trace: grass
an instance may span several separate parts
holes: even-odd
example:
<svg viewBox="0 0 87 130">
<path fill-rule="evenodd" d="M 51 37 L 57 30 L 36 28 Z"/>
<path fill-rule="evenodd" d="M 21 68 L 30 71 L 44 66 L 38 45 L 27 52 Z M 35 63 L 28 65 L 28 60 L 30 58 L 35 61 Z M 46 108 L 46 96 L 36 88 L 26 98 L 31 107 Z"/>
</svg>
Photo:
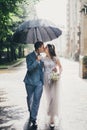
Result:
<svg viewBox="0 0 87 130">
<path fill-rule="evenodd" d="M 3 64 L 0 65 L 0 69 L 6 69 L 11 66 L 16 66 L 22 62 L 23 62 L 25 58 L 21 58 L 19 59 L 15 60 L 17 61 L 10 62 Z"/>
</svg>

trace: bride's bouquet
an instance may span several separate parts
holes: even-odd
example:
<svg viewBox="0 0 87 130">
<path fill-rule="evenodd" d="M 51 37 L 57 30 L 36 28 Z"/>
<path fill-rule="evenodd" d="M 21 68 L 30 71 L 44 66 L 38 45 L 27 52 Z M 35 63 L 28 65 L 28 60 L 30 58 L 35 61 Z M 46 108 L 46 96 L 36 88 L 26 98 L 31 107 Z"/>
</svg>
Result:
<svg viewBox="0 0 87 130">
<path fill-rule="evenodd" d="M 60 75 L 59 74 L 58 72 L 52 71 L 52 73 L 50 75 L 50 79 L 54 81 L 57 81 L 58 80 Z"/>
</svg>

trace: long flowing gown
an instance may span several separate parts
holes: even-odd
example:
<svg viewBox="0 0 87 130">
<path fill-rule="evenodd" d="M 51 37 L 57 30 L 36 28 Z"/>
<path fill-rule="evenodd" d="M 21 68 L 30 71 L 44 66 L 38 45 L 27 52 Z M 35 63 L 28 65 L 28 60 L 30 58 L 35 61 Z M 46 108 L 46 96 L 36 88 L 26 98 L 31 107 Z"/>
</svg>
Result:
<svg viewBox="0 0 87 130">
<path fill-rule="evenodd" d="M 46 94 L 47 98 L 46 96 L 47 100 L 47 105 L 48 111 L 47 112 L 49 116 L 57 116 L 58 114 L 58 93 L 59 79 L 56 81 L 54 81 L 50 80 L 50 74 L 52 73 L 52 69 L 56 66 L 56 57 L 53 58 L 55 59 L 51 59 L 47 57 L 45 57 L 44 60 L 44 69 L 45 67 L 44 72 L 44 86 Z"/>
</svg>

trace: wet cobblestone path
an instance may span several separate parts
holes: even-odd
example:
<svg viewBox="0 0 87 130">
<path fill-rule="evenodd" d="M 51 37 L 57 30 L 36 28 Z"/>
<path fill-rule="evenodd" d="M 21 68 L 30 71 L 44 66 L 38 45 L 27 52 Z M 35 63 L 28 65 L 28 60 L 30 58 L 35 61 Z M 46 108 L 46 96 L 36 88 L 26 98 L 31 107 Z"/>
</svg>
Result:
<svg viewBox="0 0 87 130">
<path fill-rule="evenodd" d="M 87 130 L 87 80 L 81 79 L 79 76 L 79 63 L 71 61 L 66 60 L 61 58 L 61 62 L 63 67 L 63 70 L 60 83 L 59 90 L 59 116 L 55 118 L 55 126 L 56 124 L 55 130 Z M 20 66 L 18 66 L 14 68 L 7 70 L 0 70 L 0 130 L 28 130 L 27 126 L 28 118 L 29 115 L 28 114 L 26 100 L 26 93 L 23 81 L 26 71 L 26 67 L 25 62 Z M 42 95 L 40 107 L 38 115 L 38 130 L 49 130 L 49 118 L 46 114 L 46 99 L 44 91 L 43 93 L 43 97 Z"/>
</svg>

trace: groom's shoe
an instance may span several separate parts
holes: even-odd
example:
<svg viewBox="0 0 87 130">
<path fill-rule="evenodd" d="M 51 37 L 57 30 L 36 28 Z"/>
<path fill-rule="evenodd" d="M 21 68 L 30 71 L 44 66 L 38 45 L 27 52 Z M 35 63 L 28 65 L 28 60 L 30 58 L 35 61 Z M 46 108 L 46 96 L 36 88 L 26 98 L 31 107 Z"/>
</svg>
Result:
<svg viewBox="0 0 87 130">
<path fill-rule="evenodd" d="M 31 120 L 30 118 L 29 122 L 28 127 L 33 130 L 35 129 L 36 130 L 38 126 L 35 120 Z"/>
</svg>

